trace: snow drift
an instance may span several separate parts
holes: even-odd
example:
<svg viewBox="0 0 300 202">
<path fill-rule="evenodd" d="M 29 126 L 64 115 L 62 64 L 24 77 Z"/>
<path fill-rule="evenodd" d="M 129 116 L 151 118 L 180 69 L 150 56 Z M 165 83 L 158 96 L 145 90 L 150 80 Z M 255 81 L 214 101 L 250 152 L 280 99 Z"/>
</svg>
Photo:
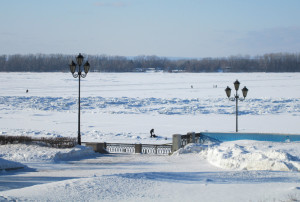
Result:
<svg viewBox="0 0 300 202">
<path fill-rule="evenodd" d="M 22 168 L 28 167 L 18 162 L 16 162 L 8 160 L 1 158 L 0 159 L 0 171 L 3 170 L 10 170 Z"/>
<path fill-rule="evenodd" d="M 72 148 L 68 148 L 62 149 L 46 147 L 37 145 L 15 144 L 9 145 L 0 145 L 0 157 L 8 160 L 20 162 L 51 162 L 71 160 L 85 157 L 92 156 L 96 153 L 90 147 L 78 146 Z"/>
<path fill-rule="evenodd" d="M 206 159 L 210 163 L 215 166 L 225 169 L 244 170 L 260 170 L 283 171 L 300 171 L 300 143 L 298 142 L 289 143 L 285 142 L 278 143 L 274 142 L 264 142 L 244 140 L 230 142 L 216 143 L 212 142 L 208 144 L 203 145 L 199 144 L 190 144 L 181 149 L 177 151 L 174 155 L 178 155 L 186 153 L 198 153 L 200 157 Z"/>
</svg>

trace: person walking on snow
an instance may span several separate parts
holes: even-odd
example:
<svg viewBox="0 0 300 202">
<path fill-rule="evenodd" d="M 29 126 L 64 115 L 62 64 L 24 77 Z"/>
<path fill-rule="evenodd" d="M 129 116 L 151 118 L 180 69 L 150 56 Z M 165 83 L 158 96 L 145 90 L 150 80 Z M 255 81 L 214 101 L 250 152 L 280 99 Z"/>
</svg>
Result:
<svg viewBox="0 0 300 202">
<path fill-rule="evenodd" d="M 151 129 L 150 132 L 150 137 L 152 138 L 153 137 L 157 137 L 154 133 L 154 129 Z"/>
</svg>

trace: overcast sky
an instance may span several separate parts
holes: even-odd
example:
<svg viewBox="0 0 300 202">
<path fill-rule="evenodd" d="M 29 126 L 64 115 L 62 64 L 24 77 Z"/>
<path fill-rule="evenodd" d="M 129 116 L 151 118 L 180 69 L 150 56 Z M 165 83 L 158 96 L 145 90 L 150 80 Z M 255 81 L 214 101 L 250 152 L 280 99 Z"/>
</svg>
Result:
<svg viewBox="0 0 300 202">
<path fill-rule="evenodd" d="M 286 52 L 295 53 L 300 53 L 300 0 L 294 0 L 48 0 L 0 0 L 0 54 L 60 53 L 77 55 L 78 53 L 93 54 L 119 55 L 124 56 L 153 55 L 171 57 L 225 57 L 233 55 L 249 55 L 253 56 L 268 53 Z"/>
</svg>

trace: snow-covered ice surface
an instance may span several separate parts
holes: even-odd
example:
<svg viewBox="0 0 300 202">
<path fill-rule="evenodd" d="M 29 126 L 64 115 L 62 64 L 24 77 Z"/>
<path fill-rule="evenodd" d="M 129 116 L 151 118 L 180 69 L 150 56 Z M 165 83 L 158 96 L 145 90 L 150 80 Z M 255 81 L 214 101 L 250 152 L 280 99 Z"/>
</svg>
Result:
<svg viewBox="0 0 300 202">
<path fill-rule="evenodd" d="M 5 164 L 15 168 L 22 164 L 24 169 L 13 171 L 0 171 L 0 200 L 59 201 L 188 201 L 287 201 L 300 198 L 300 148 L 300 142 L 263 142 L 242 140 L 222 143 L 212 142 L 203 145 L 191 144 L 180 150 L 171 156 L 116 154 L 104 155 L 96 154 L 86 147 L 78 147 L 71 149 L 56 149 L 33 145 L 0 145 L 0 163 L 3 169 Z M 224 90 L 228 84 L 233 89 L 233 82 L 238 78 L 242 87 L 246 85 L 249 90 L 247 99 L 239 104 L 239 128 L 241 132 L 266 132 L 299 134 L 300 98 L 300 73 L 271 74 L 267 73 L 236 74 L 218 73 L 200 74 L 184 73 L 180 74 L 158 73 L 90 73 L 82 82 L 82 114 L 81 118 L 82 141 L 105 142 L 151 143 L 170 143 L 173 134 L 184 134 L 191 131 L 235 132 L 235 103 L 227 100 Z M 3 73 L 0 88 L 0 135 L 58 136 L 77 136 L 77 111 L 78 81 L 68 73 Z M 150 128 L 155 128 L 155 133 L 161 137 L 153 139 L 149 137 Z"/>
<path fill-rule="evenodd" d="M 164 137 L 171 138 L 173 134 L 184 134 L 189 131 L 235 132 L 235 103 L 228 100 L 224 90 L 228 84 L 233 89 L 233 83 L 237 78 L 241 83 L 241 88 L 246 85 L 249 90 L 246 100 L 239 103 L 239 132 L 299 133 L 300 97 L 300 73 L 286 73 L 281 74 L 263 73 L 238 74 L 212 73 L 183 73 L 179 74 L 161 73 L 89 73 L 86 78 L 82 79 L 81 92 L 81 121 L 82 141 L 109 142 L 116 142 L 167 143 Z M 73 78 L 70 73 L 3 73 L 0 88 L 0 134 L 7 135 L 56 136 L 77 136 L 77 114 L 78 80 Z M 151 128 L 155 128 L 155 133 L 163 138 L 159 140 L 149 139 L 149 132 Z M 24 93 L 28 89 L 30 93 Z"/>
</svg>

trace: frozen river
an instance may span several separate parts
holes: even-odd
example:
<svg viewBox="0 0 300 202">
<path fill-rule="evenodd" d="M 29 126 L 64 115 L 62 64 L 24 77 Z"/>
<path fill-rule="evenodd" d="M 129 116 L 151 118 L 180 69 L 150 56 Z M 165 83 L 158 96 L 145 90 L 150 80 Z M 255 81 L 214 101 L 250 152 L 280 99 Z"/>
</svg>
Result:
<svg viewBox="0 0 300 202">
<path fill-rule="evenodd" d="M 237 78 L 241 84 L 241 88 L 245 86 L 249 89 L 248 95 L 245 101 L 239 103 L 239 132 L 299 133 L 300 129 L 299 121 L 300 109 L 300 73 L 292 73 L 183 73 L 90 73 L 81 82 L 82 124 L 83 141 L 88 141 L 160 143 L 166 142 L 165 137 L 169 138 L 174 134 L 184 134 L 191 131 L 200 132 L 206 131 L 215 132 L 235 132 L 235 103 L 227 99 L 224 89 L 229 85 L 233 90 L 233 83 Z M 73 78 L 70 73 L 2 73 L 2 80 L 0 88 L 0 130 L 1 134 L 44 136 L 77 136 L 77 114 L 78 80 Z M 164 138 L 154 139 L 149 139 L 149 132 L 151 128 L 155 128 L 155 133 Z"/>
</svg>

